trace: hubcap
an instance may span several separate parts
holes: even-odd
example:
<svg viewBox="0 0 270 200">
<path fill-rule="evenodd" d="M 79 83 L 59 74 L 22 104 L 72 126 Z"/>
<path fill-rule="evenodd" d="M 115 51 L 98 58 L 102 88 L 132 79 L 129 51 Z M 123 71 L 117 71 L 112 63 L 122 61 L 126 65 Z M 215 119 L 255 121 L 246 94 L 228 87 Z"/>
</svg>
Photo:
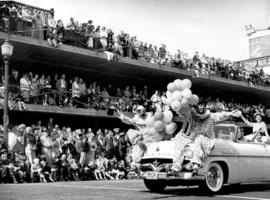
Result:
<svg viewBox="0 0 270 200">
<path fill-rule="evenodd" d="M 213 166 L 213 167 L 210 168 L 207 175 L 207 181 L 210 187 L 215 188 L 217 187 L 220 182 L 220 172 L 218 168 Z"/>
</svg>

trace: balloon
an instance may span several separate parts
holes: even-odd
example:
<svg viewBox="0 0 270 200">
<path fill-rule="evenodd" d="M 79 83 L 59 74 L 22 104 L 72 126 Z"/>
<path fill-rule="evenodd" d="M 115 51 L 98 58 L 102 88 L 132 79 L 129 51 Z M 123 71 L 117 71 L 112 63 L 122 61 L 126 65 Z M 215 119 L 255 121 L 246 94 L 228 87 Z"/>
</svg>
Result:
<svg viewBox="0 0 270 200">
<path fill-rule="evenodd" d="M 155 112 L 154 117 L 154 118 L 157 122 L 158 120 L 162 121 L 164 116 L 162 112 Z"/>
<path fill-rule="evenodd" d="M 157 122 L 156 120 L 153 126 L 155 129 L 156 130 L 158 131 L 162 131 L 164 128 L 164 123 L 162 121 L 158 120 Z"/>
<path fill-rule="evenodd" d="M 183 98 L 181 101 L 181 106 L 184 107 L 188 106 L 189 102 L 186 98 Z"/>
<path fill-rule="evenodd" d="M 166 92 L 166 97 L 169 98 L 172 96 L 172 93 L 169 91 Z"/>
<path fill-rule="evenodd" d="M 171 105 L 172 109 L 177 112 L 178 111 L 181 109 L 181 105 L 180 101 L 176 100 L 172 102 Z"/>
<path fill-rule="evenodd" d="M 199 97 L 198 96 L 193 94 L 189 100 L 189 103 L 192 105 L 197 105 L 199 102 Z"/>
<path fill-rule="evenodd" d="M 153 127 L 149 129 L 149 133 L 152 135 L 157 133 L 157 132 L 154 127 Z"/>
<path fill-rule="evenodd" d="M 173 100 L 173 98 L 168 98 L 167 101 L 167 105 L 171 106 L 170 105 L 172 104 Z"/>
<path fill-rule="evenodd" d="M 167 110 L 163 112 L 164 117 L 163 120 L 163 121 L 167 123 L 171 122 L 173 117 L 173 113 L 171 111 Z"/>
<path fill-rule="evenodd" d="M 181 100 L 182 98 L 182 93 L 181 92 L 177 90 L 178 91 L 174 91 L 172 95 L 172 99 L 175 100 Z"/>
<path fill-rule="evenodd" d="M 190 89 L 184 89 L 182 93 L 184 98 L 189 99 L 192 95 L 192 93 Z"/>
<path fill-rule="evenodd" d="M 192 85 L 191 81 L 188 79 L 184 79 L 182 82 L 183 88 L 186 89 L 190 89 Z"/>
<path fill-rule="evenodd" d="M 178 79 L 177 79 L 172 83 L 174 83 L 179 91 L 182 91 L 184 89 L 183 86 L 182 80 Z"/>
<path fill-rule="evenodd" d="M 167 86 L 168 91 L 172 92 L 176 90 L 177 90 L 177 88 L 175 84 L 173 83 L 169 83 Z"/>
<path fill-rule="evenodd" d="M 145 120 L 146 125 L 149 127 L 153 127 L 153 126 L 155 122 L 155 118 L 152 116 L 147 116 L 147 118 Z"/>
<path fill-rule="evenodd" d="M 165 129 L 166 133 L 171 135 L 171 134 L 175 133 L 174 132 L 177 128 L 177 126 L 175 122 L 171 122 L 170 124 L 166 125 Z"/>
</svg>

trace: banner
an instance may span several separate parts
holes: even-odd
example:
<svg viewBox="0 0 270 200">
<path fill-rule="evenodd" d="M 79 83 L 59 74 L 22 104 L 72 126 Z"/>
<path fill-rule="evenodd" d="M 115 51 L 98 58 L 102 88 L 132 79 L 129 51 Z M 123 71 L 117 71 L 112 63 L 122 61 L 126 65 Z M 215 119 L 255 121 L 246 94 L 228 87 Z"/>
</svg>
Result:
<svg viewBox="0 0 270 200">
<path fill-rule="evenodd" d="M 258 37 L 249 39 L 249 57 L 251 58 L 255 58 L 267 56 L 270 56 L 270 35 L 266 35 L 264 36 Z"/>
</svg>

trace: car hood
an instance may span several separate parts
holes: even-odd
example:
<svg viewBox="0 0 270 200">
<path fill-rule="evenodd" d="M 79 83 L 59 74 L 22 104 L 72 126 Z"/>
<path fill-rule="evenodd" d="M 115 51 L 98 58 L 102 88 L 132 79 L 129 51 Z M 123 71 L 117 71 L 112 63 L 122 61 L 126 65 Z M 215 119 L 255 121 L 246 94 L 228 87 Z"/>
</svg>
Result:
<svg viewBox="0 0 270 200">
<path fill-rule="evenodd" d="M 147 145 L 147 149 L 145 153 L 144 154 L 143 158 L 170 158 L 172 159 L 174 155 L 175 149 L 175 141 L 171 140 L 169 141 L 163 141 L 159 142 L 151 143 Z"/>
</svg>

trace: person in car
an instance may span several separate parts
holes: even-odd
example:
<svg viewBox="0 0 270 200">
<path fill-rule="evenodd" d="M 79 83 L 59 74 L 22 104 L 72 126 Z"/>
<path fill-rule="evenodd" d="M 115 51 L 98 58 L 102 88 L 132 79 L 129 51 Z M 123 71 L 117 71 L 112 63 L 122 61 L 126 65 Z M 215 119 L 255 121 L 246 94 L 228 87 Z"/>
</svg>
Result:
<svg viewBox="0 0 270 200">
<path fill-rule="evenodd" d="M 132 125 L 136 128 L 134 129 L 129 129 L 127 133 L 127 135 L 129 139 L 132 144 L 131 157 L 131 170 L 135 170 L 138 166 L 143 155 L 146 150 L 147 147 L 146 147 L 149 142 L 154 142 L 161 141 L 165 138 L 166 134 L 159 134 L 157 131 L 156 134 L 151 133 L 149 128 L 146 125 L 146 119 L 151 116 L 153 116 L 153 112 L 146 112 L 146 110 L 143 106 L 139 105 L 135 110 L 136 113 L 133 118 L 129 118 L 129 117 L 124 115 L 121 111 L 118 110 L 119 117 L 122 122 L 128 124 Z"/>
<path fill-rule="evenodd" d="M 240 116 L 243 121 L 249 126 L 252 127 L 253 133 L 246 136 L 245 137 L 246 140 L 252 142 L 264 143 L 268 143 L 270 142 L 270 138 L 268 132 L 267 127 L 264 121 L 263 120 L 263 114 L 258 112 L 257 111 L 254 115 L 256 121 L 257 122 L 253 123 L 249 121 L 244 117 L 242 113 L 241 114 Z"/>
<path fill-rule="evenodd" d="M 221 112 L 213 113 L 205 109 L 205 106 L 201 105 L 196 107 L 190 107 L 190 106 L 180 109 L 177 113 L 183 123 L 182 130 L 172 139 L 176 141 L 175 150 L 175 155 L 173 161 L 173 165 L 171 169 L 173 173 L 177 173 L 181 171 L 184 160 L 190 161 L 188 166 L 190 170 L 197 171 L 199 167 L 203 167 L 203 162 L 210 153 L 214 146 L 214 142 L 215 136 L 213 123 L 220 121 L 223 121 L 233 116 L 238 117 L 240 113 L 236 110 L 231 112 Z M 188 145 L 189 149 L 192 153 L 192 157 L 190 155 L 188 159 L 184 156 Z"/>
</svg>

